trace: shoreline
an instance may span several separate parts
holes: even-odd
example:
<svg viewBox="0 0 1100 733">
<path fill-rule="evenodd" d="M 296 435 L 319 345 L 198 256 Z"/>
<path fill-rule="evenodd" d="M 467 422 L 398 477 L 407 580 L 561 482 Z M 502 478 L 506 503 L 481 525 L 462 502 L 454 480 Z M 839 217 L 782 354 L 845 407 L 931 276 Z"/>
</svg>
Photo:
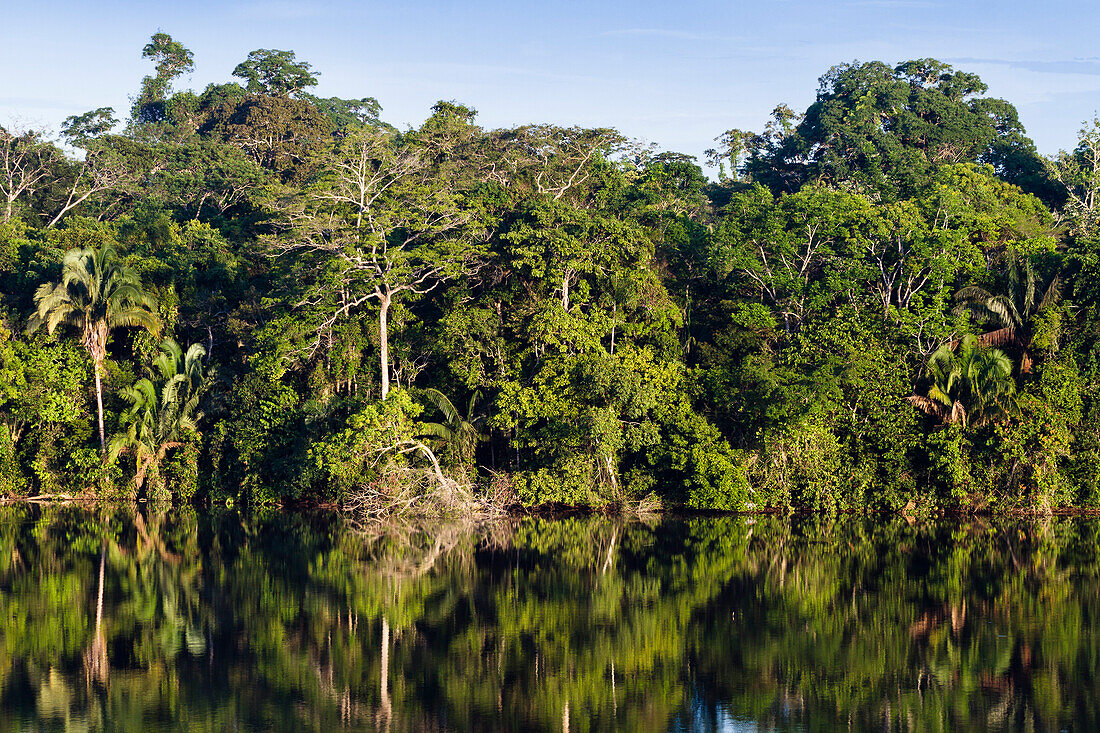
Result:
<svg viewBox="0 0 1100 733">
<path fill-rule="evenodd" d="M 794 507 L 768 507 L 743 510 L 696 509 L 685 507 L 672 507 L 638 512 L 616 508 L 558 504 L 544 504 L 531 506 L 509 506 L 496 513 L 475 512 L 468 515 L 440 513 L 403 513 L 397 512 L 370 516 L 379 521 L 400 518 L 427 520 L 452 520 L 473 519 L 477 520 L 508 519 L 515 520 L 527 518 L 562 519 L 584 517 L 643 519 L 649 518 L 678 520 L 737 517 L 806 516 L 826 517 L 830 516 L 900 518 L 913 522 L 926 519 L 983 518 L 1100 517 L 1100 507 L 1063 507 L 1043 509 L 1012 508 L 1000 510 L 985 508 L 970 510 L 955 508 L 944 508 L 926 511 L 867 509 L 840 509 L 828 511 Z M 234 505 L 185 505 L 141 499 L 132 500 L 61 495 L 40 495 L 29 497 L 0 497 L 0 506 L 13 506 L 21 504 L 54 505 L 156 506 L 177 509 L 188 508 L 201 511 L 211 511 L 221 509 L 238 510 L 243 509 Z M 290 500 L 282 502 L 243 507 L 244 511 L 277 510 L 292 513 L 328 512 L 354 516 L 355 512 L 335 502 Z"/>
</svg>

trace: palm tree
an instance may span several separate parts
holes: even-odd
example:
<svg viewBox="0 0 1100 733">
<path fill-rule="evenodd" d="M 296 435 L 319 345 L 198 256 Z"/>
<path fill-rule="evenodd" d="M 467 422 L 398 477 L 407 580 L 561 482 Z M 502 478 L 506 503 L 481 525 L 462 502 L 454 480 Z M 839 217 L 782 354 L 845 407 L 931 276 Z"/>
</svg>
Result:
<svg viewBox="0 0 1100 733">
<path fill-rule="evenodd" d="M 472 463 L 477 445 L 486 438 L 480 430 L 486 419 L 484 415 L 474 415 L 480 396 L 480 391 L 475 391 L 468 402 L 467 414 L 464 418 L 449 399 L 436 389 L 417 390 L 419 395 L 424 397 L 442 413 L 444 423 L 423 423 L 425 437 L 435 438 L 446 444 L 452 455 L 462 465 Z"/>
<path fill-rule="evenodd" d="M 142 488 L 149 473 L 156 475 L 158 467 L 170 450 L 182 446 L 188 437 L 196 433 L 203 414 L 197 410 L 204 379 L 202 361 L 206 351 L 199 343 L 191 345 L 185 355 L 173 339 L 165 339 L 161 346 L 161 352 L 153 362 L 152 379 L 144 378 L 119 392 L 131 404 L 119 420 L 124 430 L 111 438 L 109 458 L 112 462 L 124 453 L 133 453 L 135 460 L 135 492 Z"/>
<path fill-rule="evenodd" d="M 907 400 L 919 409 L 948 423 L 956 423 L 982 425 L 1009 414 L 1015 409 L 1016 386 L 1012 374 L 1012 362 L 1001 350 L 983 346 L 978 336 L 968 335 L 961 340 L 956 351 L 953 344 L 944 344 L 930 357 L 927 370 L 932 382 L 927 395 L 912 395 Z"/>
<path fill-rule="evenodd" d="M 122 263 L 113 245 L 108 242 L 97 249 L 85 248 L 72 248 L 63 256 L 61 282 L 42 284 L 35 293 L 36 312 L 29 319 L 27 331 L 32 333 L 44 324 L 51 335 L 62 324 L 79 329 L 81 342 L 94 362 L 100 445 L 101 451 L 106 451 L 101 374 L 111 330 L 120 327 L 142 327 L 157 336 L 161 326 L 160 318 L 153 311 L 154 301 L 143 289 L 138 275 Z"/>
<path fill-rule="evenodd" d="M 1061 277 L 1057 272 L 1047 281 L 1037 272 L 1032 258 L 1023 256 L 1011 249 L 1006 249 L 1000 258 L 1005 266 L 1005 293 L 995 294 L 978 286 L 963 287 L 955 296 L 959 303 L 958 309 L 968 311 L 983 322 L 994 326 L 994 330 L 981 335 L 979 340 L 983 346 L 998 346 L 1011 345 L 1021 349 L 1021 372 L 1030 372 L 1032 360 L 1029 350 L 1032 337 L 1031 318 L 1057 301 L 1061 294 Z"/>
</svg>

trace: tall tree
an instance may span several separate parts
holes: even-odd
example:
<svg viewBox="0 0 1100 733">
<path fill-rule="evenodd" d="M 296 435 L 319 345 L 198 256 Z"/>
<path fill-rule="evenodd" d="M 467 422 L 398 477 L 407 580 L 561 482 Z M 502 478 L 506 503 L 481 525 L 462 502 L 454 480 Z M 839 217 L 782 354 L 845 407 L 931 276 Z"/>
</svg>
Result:
<svg viewBox="0 0 1100 733">
<path fill-rule="evenodd" d="M 296 61 L 294 52 L 274 49 L 258 49 L 249 53 L 248 58 L 234 68 L 232 75 L 247 81 L 247 91 L 254 94 L 264 94 L 274 96 L 289 96 L 309 87 L 316 86 L 319 73 L 311 70 L 310 64 L 303 61 Z"/>
<path fill-rule="evenodd" d="M 45 326 L 51 335 L 58 327 L 67 326 L 79 331 L 82 344 L 93 361 L 94 367 L 98 414 L 98 425 L 101 450 L 106 451 L 101 374 L 111 330 L 122 327 L 140 327 L 156 335 L 161 329 L 161 320 L 153 310 L 153 300 L 144 290 L 137 274 L 123 263 L 113 245 L 108 242 L 97 249 L 74 248 L 66 252 L 62 264 L 61 282 L 41 284 L 34 296 L 36 308 L 28 323 L 28 333 Z"/>
<path fill-rule="evenodd" d="M 789 190 L 816 178 L 834 185 L 843 185 L 892 199 L 913 196 L 928 184 L 933 169 L 943 163 L 988 162 L 1011 181 L 1038 187 L 1043 182 L 1030 179 L 1043 171 L 1033 145 L 1026 137 L 1014 108 L 1004 100 L 983 97 L 987 87 L 977 75 L 962 72 L 932 58 L 902 62 L 893 68 L 882 62 L 840 64 L 821 77 L 817 98 L 790 134 L 774 137 L 762 136 L 745 168 L 754 179 L 778 191 Z"/>
<path fill-rule="evenodd" d="M 174 40 L 169 34 L 158 32 L 151 37 L 150 42 L 143 49 L 142 57 L 151 60 L 155 63 L 155 75 L 144 77 L 141 90 L 132 107 L 132 121 L 140 123 L 152 123 L 161 122 L 166 118 L 165 103 L 173 81 L 183 74 L 192 71 L 194 67 L 193 53 L 179 42 Z"/>
<path fill-rule="evenodd" d="M 433 161 L 431 146 L 418 144 L 414 135 L 404 139 L 384 130 L 361 129 L 347 134 L 326 161 L 322 180 L 288 211 L 293 230 L 277 244 L 279 252 L 309 255 L 315 264 L 314 283 L 302 304 L 326 308 L 313 343 L 315 352 L 336 322 L 372 300 L 378 305 L 379 357 L 382 398 L 389 394 L 391 374 L 389 315 L 393 305 L 400 297 L 427 293 L 462 269 L 475 254 L 465 230 L 474 220 L 472 213 L 463 208 L 459 191 Z"/>
<path fill-rule="evenodd" d="M 326 117 L 332 125 L 337 135 L 342 135 L 344 130 L 353 126 L 375 127 L 384 125 L 379 118 L 381 106 L 377 99 L 370 97 L 366 97 L 359 99 L 345 99 L 337 97 L 322 98 L 307 94 L 299 94 L 299 98 L 312 104 L 316 110 Z"/>
<path fill-rule="evenodd" d="M 82 160 L 66 160 L 59 168 L 68 168 L 68 180 L 64 189 L 64 199 L 60 201 L 56 212 L 48 222 L 46 228 L 53 228 L 69 213 L 94 197 L 130 188 L 137 175 L 115 142 L 121 139 L 107 134 L 118 122 L 113 116 L 113 109 L 108 107 L 94 110 L 78 116 L 69 116 L 62 125 L 62 135 L 70 145 L 84 149 L 85 153 Z"/>
<path fill-rule="evenodd" d="M 87 143 L 106 135 L 118 124 L 118 120 L 114 117 L 114 109 L 110 107 L 102 107 L 82 114 L 67 117 L 61 125 L 61 134 L 69 144 L 81 147 L 86 147 Z"/>
<path fill-rule="evenodd" d="M 1073 234 L 1095 234 L 1100 224 L 1100 115 L 1079 131 L 1078 146 L 1070 153 L 1063 151 L 1049 165 L 1052 175 L 1066 188 L 1067 198 L 1064 213 L 1069 217 Z"/>
<path fill-rule="evenodd" d="M 332 125 L 310 102 L 283 96 L 249 95 L 240 99 L 226 101 L 213 109 L 199 131 L 204 134 L 239 148 L 263 168 L 273 171 L 286 183 L 300 184 L 315 171 L 317 161 L 331 141 Z"/>
</svg>

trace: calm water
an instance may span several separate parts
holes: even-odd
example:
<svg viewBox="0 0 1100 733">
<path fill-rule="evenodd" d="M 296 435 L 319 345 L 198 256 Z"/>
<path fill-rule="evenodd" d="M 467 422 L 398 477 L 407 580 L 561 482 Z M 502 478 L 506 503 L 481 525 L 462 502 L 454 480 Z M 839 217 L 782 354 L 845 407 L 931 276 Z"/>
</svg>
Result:
<svg viewBox="0 0 1100 733">
<path fill-rule="evenodd" d="M 625 524 L 604 519 L 524 520 L 486 526 L 355 527 L 332 515 L 204 513 L 0 507 L 0 730 L 144 731 L 148 730 L 639 731 L 811 731 L 1100 730 L 1100 523 L 1093 519 L 917 522 L 888 519 L 736 518 Z"/>
</svg>

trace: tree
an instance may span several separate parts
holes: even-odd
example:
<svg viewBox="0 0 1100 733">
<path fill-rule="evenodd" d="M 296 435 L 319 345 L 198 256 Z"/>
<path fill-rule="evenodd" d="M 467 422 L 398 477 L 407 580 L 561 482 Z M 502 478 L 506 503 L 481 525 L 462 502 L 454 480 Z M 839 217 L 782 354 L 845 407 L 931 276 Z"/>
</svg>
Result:
<svg viewBox="0 0 1100 733">
<path fill-rule="evenodd" d="M 52 145 L 44 140 L 42 132 L 35 130 L 8 130 L 0 126 L 0 192 L 5 198 L 3 222 L 10 221 L 15 213 L 15 203 L 21 196 L 33 192 L 37 186 L 48 181 L 54 164 L 60 156 L 58 150 Z"/>
<path fill-rule="evenodd" d="M 983 322 L 995 326 L 995 330 L 984 334 L 980 338 L 981 344 L 990 346 L 1013 345 L 1021 350 L 1021 370 L 1026 373 L 1030 371 L 1032 358 L 1029 352 L 1032 340 L 1032 322 L 1034 317 L 1056 303 L 1061 295 L 1062 283 L 1060 273 L 1056 270 L 1046 278 L 1036 270 L 1034 259 L 1007 247 L 998 258 L 1004 262 L 1005 275 L 1004 292 L 995 294 L 984 288 L 974 285 L 962 288 L 956 295 L 959 309 L 969 312 Z"/>
<path fill-rule="evenodd" d="M 82 161 L 65 161 L 64 167 L 68 169 L 68 178 L 63 194 L 65 198 L 60 202 L 57 211 L 48 222 L 45 228 L 53 228 L 69 213 L 94 196 L 128 190 L 138 177 L 126 157 L 113 143 L 110 136 L 98 138 L 82 137 L 81 145 L 87 150 Z"/>
<path fill-rule="evenodd" d="M 721 277 L 729 276 L 734 286 L 751 299 L 768 307 L 788 334 L 797 332 L 807 315 L 825 306 L 851 284 L 839 280 L 845 274 L 837 265 L 841 260 L 837 254 L 870 217 L 870 203 L 860 196 L 819 186 L 808 186 L 796 193 L 775 199 L 760 185 L 733 196 L 714 239 L 711 262 Z"/>
<path fill-rule="evenodd" d="M 310 256 L 314 264 L 314 284 L 301 304 L 328 308 L 316 331 L 311 354 L 321 346 L 322 338 L 337 322 L 371 300 L 378 304 L 379 354 L 382 398 L 389 394 L 391 376 L 389 314 L 397 298 L 428 293 L 457 272 L 475 255 L 463 230 L 474 218 L 461 205 L 460 194 L 432 162 L 430 147 L 416 145 L 415 137 L 403 140 L 384 130 L 359 129 L 349 133 L 326 159 L 321 180 L 300 200 L 291 202 L 287 212 L 293 229 L 277 243 L 278 252 Z"/>
<path fill-rule="evenodd" d="M 322 98 L 307 94 L 300 94 L 299 98 L 310 103 L 323 115 L 329 120 L 337 134 L 341 134 L 348 128 L 354 126 L 376 127 L 385 125 L 379 119 L 381 104 L 374 97 L 366 97 L 359 99 L 343 99 L 338 97 Z"/>
<path fill-rule="evenodd" d="M 77 349 L 72 344 L 56 343 L 29 343 L 11 338 L 12 334 L 0 323 L 0 426 L 5 427 L 13 445 L 17 444 L 30 431 L 52 424 L 74 424 L 84 412 L 78 383 L 86 374 L 86 368 Z"/>
<path fill-rule="evenodd" d="M 156 477 L 159 466 L 169 451 L 181 447 L 188 438 L 196 434 L 203 415 L 197 410 L 204 380 L 202 359 L 207 352 L 200 344 L 192 344 L 185 354 L 173 339 L 165 339 L 148 376 L 121 390 L 120 395 L 131 404 L 119 419 L 123 430 L 113 437 L 110 444 L 109 459 L 114 462 L 121 454 L 132 453 L 135 461 L 135 491 L 140 491 L 149 476 Z"/>
<path fill-rule="evenodd" d="M 223 216 L 235 209 L 236 221 L 243 224 L 262 191 L 273 183 L 273 176 L 262 168 L 248 153 L 233 145 L 225 145 L 215 140 L 196 138 L 183 143 L 160 146 L 131 145 L 127 139 L 110 137 L 110 153 L 125 161 L 128 169 L 142 172 L 141 195 L 145 205 L 152 204 L 175 211 L 178 218 L 198 218 L 205 213 L 207 219 L 214 211 Z"/>
<path fill-rule="evenodd" d="M 1066 188 L 1067 198 L 1064 213 L 1069 217 L 1074 234 L 1094 234 L 1100 224 L 1100 116 L 1095 118 L 1080 130 L 1077 147 L 1070 153 L 1063 151 L 1049 165 L 1050 173 Z"/>
<path fill-rule="evenodd" d="M 94 363 L 100 444 L 101 450 L 106 451 L 101 374 L 111 330 L 122 327 L 140 327 L 158 335 L 161 327 L 160 319 L 153 310 L 153 300 L 144 290 L 137 274 L 122 263 L 113 244 L 105 243 L 97 249 L 72 248 L 63 256 L 61 282 L 41 284 L 34 296 L 36 308 L 28 323 L 27 332 L 33 332 L 43 325 L 51 335 L 59 326 L 68 326 L 79 330 L 81 342 Z"/>
<path fill-rule="evenodd" d="M 434 389 L 424 389 L 415 393 L 428 401 L 443 415 L 444 423 L 424 423 L 422 427 L 426 436 L 440 440 L 447 448 L 459 464 L 464 465 L 472 463 L 478 444 L 487 438 L 481 431 L 487 419 L 485 415 L 475 414 L 481 394 L 477 390 L 470 396 L 465 417 L 461 414 L 452 402 L 442 393 Z"/>
<path fill-rule="evenodd" d="M 551 125 L 526 125 L 514 129 L 493 131 L 487 134 L 489 144 L 498 154 L 484 172 L 487 179 L 505 186 L 520 188 L 560 200 L 564 197 L 584 197 L 590 190 L 584 186 L 598 169 L 594 163 L 625 142 L 623 137 L 615 131 L 607 128 L 560 127 Z M 433 110 L 438 118 L 461 113 L 466 108 L 448 103 L 439 103 Z"/>
<path fill-rule="evenodd" d="M 70 116 L 65 119 L 61 126 L 61 134 L 72 146 L 86 147 L 89 142 L 102 137 L 107 134 L 118 124 L 118 120 L 114 117 L 114 109 L 110 107 L 101 107 L 83 114 Z"/>
<path fill-rule="evenodd" d="M 235 66 L 232 75 L 247 81 L 247 91 L 254 94 L 262 94 L 274 96 L 289 96 L 308 87 L 316 86 L 319 73 L 311 71 L 310 63 L 295 61 L 295 52 L 271 49 L 258 49 L 249 53 L 247 60 Z"/>
<path fill-rule="evenodd" d="M 944 344 L 929 359 L 927 370 L 932 381 L 927 396 L 913 395 L 908 398 L 909 402 L 919 409 L 948 423 L 983 425 L 1014 412 L 1016 403 L 1016 385 L 1012 373 L 1012 363 L 1002 350 L 982 346 L 977 336 L 968 335 L 960 341 L 956 352 L 953 344 Z"/>
<path fill-rule="evenodd" d="M 843 185 L 891 199 L 911 197 L 925 188 L 936 165 L 964 162 L 986 162 L 994 165 L 1002 175 L 1018 174 L 1021 183 L 1041 184 L 1031 180 L 1040 166 L 1037 155 L 1012 106 L 1003 100 L 982 97 L 988 87 L 975 75 L 959 71 L 932 58 L 903 62 L 892 68 L 883 62 L 840 64 L 821 77 L 816 99 L 789 134 L 761 137 L 745 168 L 752 178 L 778 191 L 791 191 L 809 180 L 822 180 L 833 185 Z"/>
<path fill-rule="evenodd" d="M 141 92 L 134 101 L 131 114 L 133 121 L 141 123 L 152 123 L 161 122 L 166 119 L 165 103 L 173 81 L 181 75 L 192 71 L 194 67 L 193 53 L 166 33 L 158 32 L 151 37 L 150 43 L 143 48 L 142 58 L 154 60 L 155 66 L 155 75 L 143 77 Z"/>
<path fill-rule="evenodd" d="M 331 140 L 332 124 L 313 105 L 306 101 L 283 96 L 249 95 L 240 99 L 227 101 L 214 108 L 199 132 L 239 148 L 261 166 L 276 173 L 284 183 L 302 183 L 315 169 L 316 163 Z"/>
<path fill-rule="evenodd" d="M 741 171 L 747 155 L 751 149 L 752 142 L 756 136 L 751 132 L 738 129 L 730 129 L 714 139 L 719 147 L 706 150 L 705 153 L 708 163 L 719 168 L 719 180 L 724 183 L 730 181 L 739 181 L 741 177 Z"/>
</svg>

